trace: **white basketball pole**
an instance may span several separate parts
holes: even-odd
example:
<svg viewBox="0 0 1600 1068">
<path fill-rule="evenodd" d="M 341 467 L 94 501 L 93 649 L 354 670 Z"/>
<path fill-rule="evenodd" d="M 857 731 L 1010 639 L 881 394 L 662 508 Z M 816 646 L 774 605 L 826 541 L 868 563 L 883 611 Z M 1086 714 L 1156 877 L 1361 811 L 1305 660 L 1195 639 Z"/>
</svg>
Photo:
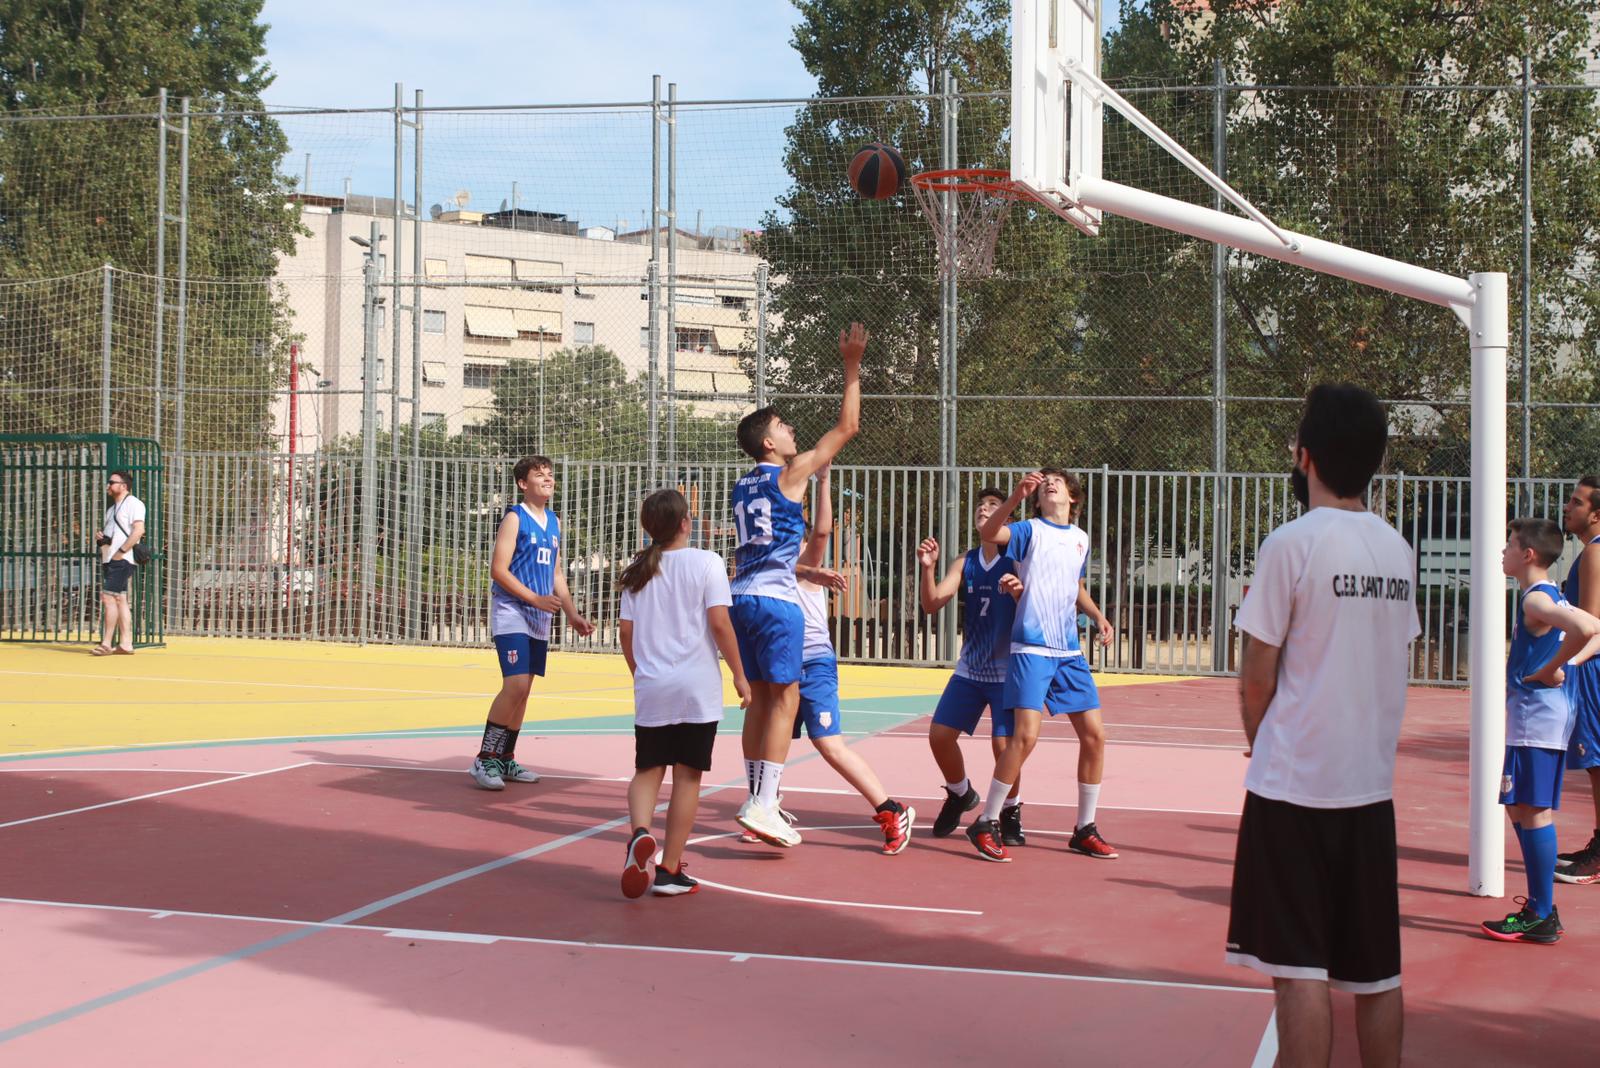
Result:
<svg viewBox="0 0 1600 1068">
<path fill-rule="evenodd" d="M 1506 652 L 1505 585 L 1499 561 L 1506 514 L 1506 362 L 1508 339 L 1507 275 L 1499 272 L 1474 274 L 1465 279 L 1357 250 L 1102 179 L 1080 176 L 1076 188 L 1081 205 L 1451 308 L 1469 329 L 1472 357 L 1471 456 L 1472 465 L 1470 666 L 1471 698 L 1468 888 L 1474 896 L 1504 896 L 1504 830 L 1498 796 L 1504 749 L 1505 676 L 1501 668 Z"/>
</svg>

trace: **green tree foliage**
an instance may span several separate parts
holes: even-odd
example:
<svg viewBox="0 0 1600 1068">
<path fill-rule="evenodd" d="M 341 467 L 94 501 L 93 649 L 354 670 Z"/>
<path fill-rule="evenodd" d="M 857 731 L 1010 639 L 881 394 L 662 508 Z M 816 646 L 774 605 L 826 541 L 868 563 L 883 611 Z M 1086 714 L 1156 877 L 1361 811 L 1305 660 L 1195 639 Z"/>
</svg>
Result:
<svg viewBox="0 0 1600 1068">
<path fill-rule="evenodd" d="M 186 398 L 189 448 L 264 445 L 269 423 L 270 388 L 281 379 L 287 347 L 287 310 L 271 282 L 279 255 L 291 251 L 299 219 L 285 204 L 292 185 L 276 170 L 288 144 L 276 121 L 255 111 L 273 75 L 265 62 L 261 0 L 181 0 L 147 5 L 17 0 L 0 9 L 0 277 L 20 284 L 7 296 L 25 326 L 7 326 L 0 417 L 6 428 L 75 431 L 94 428 L 78 395 L 58 391 L 73 383 L 99 384 L 102 265 L 118 268 L 114 301 L 114 430 L 148 434 L 154 420 L 156 264 L 158 142 L 155 95 L 164 86 L 175 123 L 181 98 L 190 98 L 188 277 L 186 379 L 193 392 Z M 178 213 L 180 183 L 178 134 L 168 133 L 167 210 Z M 177 315 L 167 312 L 163 386 L 174 387 Z M 168 224 L 165 274 L 177 274 L 177 226 Z M 76 275 L 70 300 L 62 295 L 63 282 L 38 282 Z M 168 394 L 163 413 L 164 431 L 173 425 L 173 401 Z M 168 281 L 165 300 L 176 302 L 176 283 Z"/>
</svg>

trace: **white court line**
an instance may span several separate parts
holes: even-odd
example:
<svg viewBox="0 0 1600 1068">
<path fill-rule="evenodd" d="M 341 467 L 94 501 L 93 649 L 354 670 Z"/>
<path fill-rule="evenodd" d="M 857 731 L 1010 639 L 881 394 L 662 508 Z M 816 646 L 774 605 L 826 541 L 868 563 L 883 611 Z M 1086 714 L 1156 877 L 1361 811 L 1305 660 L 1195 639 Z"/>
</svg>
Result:
<svg viewBox="0 0 1600 1068">
<path fill-rule="evenodd" d="M 308 761 L 276 768 L 234 775 L 206 782 L 189 785 L 62 811 L 0 823 L 0 830 L 21 825 L 112 807 L 207 787 L 309 766 L 312 762 Z"/>
<path fill-rule="evenodd" d="M 1272 1068 L 1276 1064 L 1279 1047 L 1276 1024 L 1276 1014 L 1275 1007 L 1270 1015 L 1261 1039 L 1252 1061 L 1251 1068 Z"/>
<path fill-rule="evenodd" d="M 401 729 L 355 733 L 308 732 L 296 735 L 285 735 L 192 739 L 70 747 L 4 755 L 4 760 L 11 761 L 72 754 L 91 755 L 107 752 L 131 752 L 155 749 L 177 749 L 196 746 L 217 747 L 240 744 L 265 743 L 301 744 L 310 741 L 342 742 L 368 742 L 376 740 L 401 740 L 414 737 L 455 737 L 481 734 L 483 727 L 465 726 L 461 727 Z"/>
<path fill-rule="evenodd" d="M 1167 747 L 1191 749 L 1212 749 L 1242 752 L 1246 748 L 1241 745 L 1220 745 L 1207 743 L 1171 742 L 1131 739 L 1120 739 L 1106 738 L 1106 745 L 1130 746 Z M 894 731 L 890 730 L 878 735 L 884 738 L 911 738 L 922 740 L 926 737 L 924 733 L 907 731 Z M 1077 737 L 1046 737 L 1041 735 L 1038 739 L 1038 744 L 1077 744 Z M 989 740 L 991 735 L 971 735 L 972 740 Z"/>
<path fill-rule="evenodd" d="M 587 950 L 656 953 L 718 958 L 738 963 L 753 960 L 806 964 L 824 964 L 993 977 L 1034 979 L 1261 995 L 1274 993 L 1270 988 L 1250 987 L 1173 981 L 919 963 L 767 953 L 749 951 L 570 940 L 525 936 L 480 934 L 499 942 Z M 288 926 L 299 928 L 373 932 L 385 935 L 404 929 L 347 922 L 319 922 L 260 916 L 169 910 L 169 916 Z M 154 917 L 156 910 L 134 907 L 10 898 L 0 898 L 0 904 L 132 913 Z M 441 935 L 456 935 L 460 932 L 436 932 Z"/>
<path fill-rule="evenodd" d="M 412 696 L 480 699 L 493 697 L 493 690 L 471 691 L 437 691 L 414 688 L 402 688 L 245 680 L 237 679 L 207 679 L 137 675 L 86 675 L 78 673 L 26 671 L 3 669 L 0 674 L 45 678 L 92 679 L 96 681 L 159 682 L 214 686 L 254 687 L 384 694 L 403 694 Z M 557 691 L 540 691 L 541 696 L 576 701 L 616 701 L 620 699 L 620 691 L 631 690 L 630 686 L 593 687 L 580 694 Z M 601 690 L 619 692 L 619 697 L 587 696 Z"/>
<path fill-rule="evenodd" d="M 243 775 L 248 773 L 225 769 L 201 769 L 154 767 L 53 767 L 0 767 L 0 774 L 9 773 L 49 774 L 56 773 L 95 773 L 138 772 L 155 773 L 224 775 Z"/>
</svg>

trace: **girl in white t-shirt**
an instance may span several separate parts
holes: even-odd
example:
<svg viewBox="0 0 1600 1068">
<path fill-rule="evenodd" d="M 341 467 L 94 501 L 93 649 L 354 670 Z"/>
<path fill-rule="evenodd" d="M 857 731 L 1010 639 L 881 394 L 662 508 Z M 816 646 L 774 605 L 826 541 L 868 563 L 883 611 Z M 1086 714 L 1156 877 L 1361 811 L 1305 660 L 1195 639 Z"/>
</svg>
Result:
<svg viewBox="0 0 1600 1068">
<path fill-rule="evenodd" d="M 699 884 L 683 872 L 682 854 L 696 815 L 702 774 L 710 770 L 713 744 L 723 708 L 723 688 L 717 653 L 728 663 L 741 708 L 747 706 L 750 694 L 729 616 L 731 599 L 725 561 L 715 553 L 687 547 L 691 526 L 686 499 L 677 490 L 663 489 L 649 495 L 642 506 L 641 523 L 652 544 L 637 554 L 621 575 L 621 638 L 623 653 L 634 680 L 636 772 L 627 792 L 632 831 L 621 881 L 624 896 L 637 899 L 648 889 L 661 896 L 694 893 Z M 649 828 L 667 767 L 673 768 L 673 785 L 667 816 L 664 848 L 652 880 L 648 869 L 658 845 Z"/>
</svg>

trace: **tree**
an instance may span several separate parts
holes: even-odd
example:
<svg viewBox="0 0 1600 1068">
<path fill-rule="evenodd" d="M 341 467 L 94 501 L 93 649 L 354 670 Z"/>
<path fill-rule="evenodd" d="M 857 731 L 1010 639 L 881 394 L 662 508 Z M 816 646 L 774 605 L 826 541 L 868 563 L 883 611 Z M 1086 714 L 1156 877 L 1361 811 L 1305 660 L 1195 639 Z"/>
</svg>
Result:
<svg viewBox="0 0 1600 1068">
<path fill-rule="evenodd" d="M 276 121 L 259 113 L 272 74 L 265 62 L 261 0 L 174 0 L 160 5 L 15 0 L 0 17 L 0 279 L 32 283 L 9 289 L 6 300 L 27 325 L 26 336 L 11 336 L 1 353 L 0 419 L 6 427 L 78 432 L 88 428 L 82 397 L 58 391 L 63 383 L 99 383 L 101 266 L 106 263 L 129 273 L 116 275 L 114 427 L 127 433 L 150 433 L 155 372 L 152 336 L 156 302 L 157 162 L 156 90 L 167 88 L 174 123 L 181 97 L 191 99 L 187 354 L 189 448 L 266 443 L 272 385 L 281 381 L 288 341 L 288 313 L 272 282 L 278 256 L 292 249 L 299 216 L 285 206 L 292 184 L 276 170 L 288 144 Z M 177 213 L 180 181 L 177 134 L 168 134 L 167 211 Z M 173 388 L 176 314 L 167 312 L 163 386 Z M 168 226 L 166 302 L 176 301 L 177 228 Z M 82 295 L 61 299 L 67 284 Z"/>
</svg>

